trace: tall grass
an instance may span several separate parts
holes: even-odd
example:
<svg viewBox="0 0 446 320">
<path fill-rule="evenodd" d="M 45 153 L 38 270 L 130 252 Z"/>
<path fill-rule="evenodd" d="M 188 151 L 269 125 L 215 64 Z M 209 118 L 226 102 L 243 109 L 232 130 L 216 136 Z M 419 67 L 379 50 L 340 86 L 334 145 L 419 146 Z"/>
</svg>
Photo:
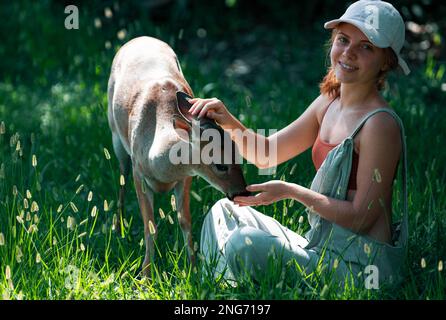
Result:
<svg viewBox="0 0 446 320">
<path fill-rule="evenodd" d="M 112 151 L 110 135 L 106 120 L 106 82 L 115 44 L 109 49 L 104 49 L 86 60 L 84 65 L 93 64 L 94 75 L 84 74 L 68 79 L 58 74 L 49 82 L 40 86 L 28 83 L 19 84 L 5 78 L 0 84 L 0 296 L 6 299 L 349 299 L 445 299 L 445 271 L 441 269 L 446 257 L 445 151 L 442 147 L 442 130 L 446 125 L 446 113 L 441 103 L 446 93 L 441 91 L 445 66 L 430 60 L 407 77 L 393 77 L 385 95 L 405 123 L 408 142 L 410 239 L 406 282 L 397 290 L 367 290 L 357 287 L 336 288 L 319 271 L 299 281 L 288 281 L 282 272 L 273 273 L 258 284 L 247 278 L 237 287 L 202 275 L 200 262 L 196 269 L 189 265 L 175 211 L 170 204 L 170 195 L 155 195 L 155 209 L 158 232 L 156 259 L 151 280 L 138 278 L 138 274 L 144 254 L 143 227 L 132 183 L 128 181 L 129 191 L 127 199 L 123 236 L 111 230 L 116 207 L 119 178 L 118 163 L 112 153 L 110 159 L 103 149 Z M 205 39 L 192 35 L 187 39 L 169 36 L 152 29 L 133 31 L 127 37 L 143 33 L 157 35 L 172 44 L 177 51 L 185 74 L 197 96 L 217 96 L 250 128 L 280 129 L 298 117 L 318 94 L 317 85 L 324 72 L 324 52 L 321 37 L 311 40 L 315 50 L 300 50 L 308 43 L 302 34 L 266 32 L 260 28 L 233 40 Z M 282 179 L 308 186 L 315 174 L 308 151 L 301 156 L 280 166 L 274 176 L 259 176 L 252 165 L 243 166 L 248 182 L 253 183 L 273 179 Z M 193 182 L 191 204 L 194 241 L 198 242 L 203 219 L 212 204 L 224 196 L 197 177 Z M 286 226 L 303 234 L 308 228 L 303 206 L 293 201 L 284 201 L 257 209 L 273 217 Z M 401 208 L 399 191 L 395 191 L 395 211 Z M 164 212 L 164 219 L 159 214 L 159 208 Z"/>
</svg>

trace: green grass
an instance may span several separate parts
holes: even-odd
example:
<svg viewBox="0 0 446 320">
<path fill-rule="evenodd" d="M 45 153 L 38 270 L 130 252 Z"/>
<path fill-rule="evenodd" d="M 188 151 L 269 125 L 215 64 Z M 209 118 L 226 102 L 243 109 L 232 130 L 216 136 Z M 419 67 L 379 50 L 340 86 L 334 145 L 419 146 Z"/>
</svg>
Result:
<svg viewBox="0 0 446 320">
<path fill-rule="evenodd" d="M 224 282 L 202 276 L 200 265 L 194 270 L 188 264 L 176 215 L 170 205 L 170 194 L 155 196 L 155 214 L 159 232 L 156 257 L 152 280 L 140 279 L 137 275 L 144 256 L 143 227 L 132 182 L 127 196 L 124 237 L 115 234 L 111 227 L 116 208 L 119 173 L 117 161 L 113 154 L 108 160 L 103 149 L 112 150 L 111 139 L 106 119 L 106 82 L 114 50 L 100 49 L 96 56 L 87 57 L 83 64 L 92 66 L 93 74 L 80 72 L 76 77 L 54 75 L 50 82 L 36 76 L 36 81 L 19 83 L 4 79 L 0 84 L 0 120 L 2 126 L 0 142 L 0 297 L 14 299 L 390 299 L 445 299 L 445 270 L 439 271 L 439 261 L 446 261 L 446 236 L 445 157 L 441 132 L 446 125 L 446 113 L 441 103 L 446 94 L 440 90 L 445 66 L 431 60 L 416 69 L 408 78 L 392 77 L 385 95 L 404 121 L 408 140 L 410 237 L 409 242 L 408 277 L 402 286 L 395 290 L 368 290 L 353 287 L 337 288 L 328 282 L 321 270 L 299 281 L 288 281 L 284 273 L 273 273 L 257 285 L 248 278 L 235 288 Z M 306 44 L 303 37 L 291 33 L 267 33 L 260 28 L 231 41 L 195 38 L 179 40 L 176 36 L 165 37 L 177 50 L 185 75 L 197 96 L 215 96 L 224 101 L 232 112 L 251 128 L 282 128 L 300 115 L 318 93 L 317 85 L 323 74 L 324 65 L 323 38 L 313 39 L 315 50 L 298 50 Z M 280 166 L 275 176 L 258 176 L 255 167 L 244 165 L 247 181 L 253 183 L 273 179 L 283 179 L 308 186 L 315 174 L 308 151 L 301 156 Z M 194 240 L 198 242 L 202 223 L 207 210 L 224 195 L 210 187 L 201 179 L 195 178 L 191 189 L 200 196 L 191 198 Z M 305 216 L 303 205 L 290 201 L 283 201 L 259 210 L 275 218 L 283 224 L 302 233 L 308 228 L 307 222 L 299 224 L 299 216 Z M 248 74 L 237 74 L 232 64 L 236 58 L 247 62 L 251 69 Z M 395 211 L 402 207 L 395 191 Z M 166 215 L 162 220 L 158 213 L 160 207 Z M 426 263 L 424 268 L 420 264 L 423 257 Z M 173 218 L 172 225 L 166 216 Z"/>
</svg>

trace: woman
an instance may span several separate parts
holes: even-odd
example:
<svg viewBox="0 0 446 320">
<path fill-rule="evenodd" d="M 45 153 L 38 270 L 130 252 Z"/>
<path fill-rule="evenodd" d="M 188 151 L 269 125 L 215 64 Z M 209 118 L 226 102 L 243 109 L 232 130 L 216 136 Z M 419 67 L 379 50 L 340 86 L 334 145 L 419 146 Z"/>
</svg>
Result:
<svg viewBox="0 0 446 320">
<path fill-rule="evenodd" d="M 247 135 L 254 135 L 258 143 L 264 143 L 267 149 L 275 141 L 278 152 L 266 166 L 257 156 L 255 146 L 245 146 L 243 137 L 231 135 L 243 157 L 261 168 L 276 166 L 300 154 L 312 146 L 312 157 L 317 172 L 310 189 L 282 181 L 274 181 L 248 186 L 246 190 L 258 193 L 252 196 L 235 198 L 233 203 L 223 198 L 212 207 L 204 222 L 201 239 L 201 252 L 208 263 L 216 263 L 215 276 L 223 274 L 230 280 L 247 271 L 255 275 L 260 271 L 266 271 L 270 259 L 284 263 L 294 261 L 307 273 L 314 271 L 321 262 L 327 266 L 327 272 L 341 281 L 349 279 L 356 281 L 374 271 L 382 284 L 395 281 L 400 274 L 406 251 L 407 235 L 407 193 L 404 180 L 404 215 L 398 231 L 392 223 L 392 191 L 400 157 L 403 163 L 403 177 L 405 181 L 405 139 L 402 123 L 380 94 L 387 72 L 400 66 L 407 75 L 410 71 L 399 54 L 404 42 L 404 22 L 396 9 L 389 3 L 382 1 L 357 1 L 351 5 L 340 19 L 327 22 L 324 27 L 332 30 L 330 57 L 331 65 L 320 87 L 321 93 L 297 120 L 268 138 L 248 131 L 227 109 L 219 99 L 192 99 L 191 113 L 200 117 L 206 116 L 215 120 L 231 134 L 237 128 Z M 283 199 L 294 199 L 307 207 L 310 231 L 303 237 L 281 225 L 275 220 L 255 210 L 250 206 L 267 205 Z"/>
</svg>

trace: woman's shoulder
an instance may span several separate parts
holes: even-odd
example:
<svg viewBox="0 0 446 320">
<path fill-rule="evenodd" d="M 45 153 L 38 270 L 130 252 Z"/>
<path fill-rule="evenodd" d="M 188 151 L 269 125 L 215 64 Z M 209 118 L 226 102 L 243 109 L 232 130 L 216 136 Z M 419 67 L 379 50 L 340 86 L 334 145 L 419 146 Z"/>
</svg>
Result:
<svg viewBox="0 0 446 320">
<path fill-rule="evenodd" d="M 314 106 L 316 114 L 319 124 L 320 124 L 323 117 L 326 111 L 329 106 L 336 98 L 337 97 L 332 97 L 328 95 L 324 94 L 320 94 L 312 103 Z"/>
<path fill-rule="evenodd" d="M 374 128 L 372 130 L 385 130 L 400 129 L 399 118 L 398 114 L 396 112 L 393 108 L 386 104 L 373 108 L 365 114 L 365 118 L 369 114 L 373 113 L 373 115 L 367 119 L 368 120 L 364 123 L 364 127 Z M 376 112 L 379 110 L 381 112 Z"/>
<path fill-rule="evenodd" d="M 391 112 L 378 112 L 374 114 L 365 122 L 362 129 L 361 140 L 366 140 L 373 139 L 377 141 L 388 142 L 398 144 L 401 138 L 401 130 L 399 122 L 395 116 L 399 117 L 394 110 L 390 106 L 387 106 L 376 109 L 387 110 Z"/>
</svg>

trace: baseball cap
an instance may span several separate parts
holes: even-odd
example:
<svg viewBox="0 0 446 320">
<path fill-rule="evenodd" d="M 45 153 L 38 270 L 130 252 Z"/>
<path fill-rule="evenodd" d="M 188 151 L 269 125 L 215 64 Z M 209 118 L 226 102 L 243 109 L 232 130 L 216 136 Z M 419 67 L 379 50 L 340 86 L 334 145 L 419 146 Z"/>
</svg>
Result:
<svg viewBox="0 0 446 320">
<path fill-rule="evenodd" d="M 342 16 L 338 19 L 329 21 L 324 24 L 324 29 L 332 29 L 342 22 L 348 23 L 353 25 L 362 31 L 372 44 L 380 48 L 390 47 L 395 53 L 398 59 L 399 65 L 406 75 L 411 72 L 407 64 L 399 54 L 404 44 L 405 38 L 405 24 L 399 12 L 388 2 L 377 0 L 359 0 L 350 5 Z"/>
</svg>

